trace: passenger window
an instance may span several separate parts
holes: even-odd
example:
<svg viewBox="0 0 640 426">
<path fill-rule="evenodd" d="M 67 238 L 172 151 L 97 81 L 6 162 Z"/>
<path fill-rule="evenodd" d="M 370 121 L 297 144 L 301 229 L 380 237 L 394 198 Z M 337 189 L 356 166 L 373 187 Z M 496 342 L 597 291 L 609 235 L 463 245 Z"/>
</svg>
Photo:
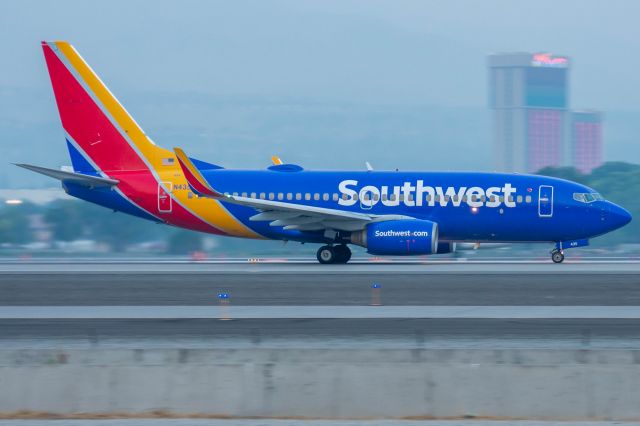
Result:
<svg viewBox="0 0 640 426">
<path fill-rule="evenodd" d="M 329 195 L 328 193 L 324 193 L 323 196 L 323 201 L 328 201 L 329 199 Z"/>
<path fill-rule="evenodd" d="M 279 200 L 283 200 L 284 198 L 284 194 L 282 193 L 278 193 L 277 198 Z"/>
<path fill-rule="evenodd" d="M 379 194 L 373 194 L 373 201 L 376 201 L 376 203 L 379 199 Z"/>
<path fill-rule="evenodd" d="M 458 202 L 459 198 L 459 197 L 458 195 L 454 195 L 453 197 L 453 201 L 456 202 Z"/>
<path fill-rule="evenodd" d="M 300 193 L 296 193 L 296 197 L 295 197 L 298 201 L 302 199 L 302 194 Z"/>
<path fill-rule="evenodd" d="M 358 199 L 358 194 L 354 194 L 352 197 L 352 200 L 357 201 Z"/>
<path fill-rule="evenodd" d="M 266 198 L 266 194 L 264 193 L 260 193 L 260 199 L 264 199 L 263 200 Z"/>
<path fill-rule="evenodd" d="M 514 201 L 514 200 L 513 196 L 508 196 L 507 198 L 510 203 L 513 203 Z"/>
<path fill-rule="evenodd" d="M 274 200 L 275 196 L 275 194 L 273 193 L 269 193 L 269 200 Z"/>
<path fill-rule="evenodd" d="M 495 196 L 491 196 L 490 199 L 491 202 L 495 202 L 497 201 L 497 197 Z"/>
<path fill-rule="evenodd" d="M 382 201 L 387 201 L 388 199 L 387 194 L 385 193 L 383 193 L 381 197 L 382 199 Z"/>
<path fill-rule="evenodd" d="M 427 194 L 425 200 L 428 202 L 432 201 L 431 200 L 431 195 Z"/>
<path fill-rule="evenodd" d="M 242 195 L 242 197 L 246 198 L 247 197 L 247 193 L 245 192 L 243 192 Z"/>
<path fill-rule="evenodd" d="M 235 192 L 234 191 L 233 196 L 237 197 L 239 195 L 237 194 L 239 193 Z"/>
<path fill-rule="evenodd" d="M 516 199 L 517 203 L 522 203 L 523 199 L 522 195 L 518 195 Z"/>
<path fill-rule="evenodd" d="M 349 199 L 349 196 L 346 194 L 342 194 L 342 198 L 345 202 L 346 201 Z"/>
<path fill-rule="evenodd" d="M 483 195 L 479 198 L 482 200 L 480 201 L 484 203 L 488 200 L 487 199 L 486 195 Z"/>
<path fill-rule="evenodd" d="M 451 199 L 450 196 L 446 195 L 445 194 L 444 199 L 445 203 L 448 203 L 450 200 Z"/>
<path fill-rule="evenodd" d="M 409 194 L 408 196 L 408 200 L 411 202 L 415 200 L 414 199 L 413 194 Z"/>
<path fill-rule="evenodd" d="M 311 194 L 309 193 L 305 193 L 305 200 L 311 200 Z"/>
<path fill-rule="evenodd" d="M 338 201 L 339 198 L 338 195 L 339 194 L 333 193 L 332 197 L 333 201 Z"/>
<path fill-rule="evenodd" d="M 293 198 L 293 193 L 287 193 L 287 197 L 286 195 L 287 200 L 292 200 Z"/>
<path fill-rule="evenodd" d="M 189 199 L 193 198 L 193 194 L 190 190 L 188 193 L 188 197 Z"/>
<path fill-rule="evenodd" d="M 402 202 L 404 201 L 404 196 L 405 195 L 401 194 L 399 196 L 399 201 Z"/>
<path fill-rule="evenodd" d="M 529 195 L 528 194 L 525 198 L 526 203 L 531 203 L 532 201 L 532 197 Z"/>
<path fill-rule="evenodd" d="M 251 193 L 251 198 L 255 198 L 254 199 L 256 198 L 256 193 L 254 192 Z"/>
<path fill-rule="evenodd" d="M 463 203 L 468 201 L 468 199 L 467 195 L 465 195 L 462 197 L 462 201 Z"/>
<path fill-rule="evenodd" d="M 395 193 L 390 195 L 390 199 L 391 201 L 395 201 L 396 199 L 396 195 Z"/>
<path fill-rule="evenodd" d="M 316 200 L 316 201 L 320 199 L 320 194 L 318 193 L 314 193 L 314 200 Z"/>
</svg>

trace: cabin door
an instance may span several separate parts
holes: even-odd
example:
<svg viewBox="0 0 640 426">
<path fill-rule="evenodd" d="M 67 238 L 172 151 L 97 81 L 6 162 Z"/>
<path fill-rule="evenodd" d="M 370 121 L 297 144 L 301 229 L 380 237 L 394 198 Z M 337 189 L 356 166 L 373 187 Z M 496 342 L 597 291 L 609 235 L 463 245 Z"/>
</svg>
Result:
<svg viewBox="0 0 640 426">
<path fill-rule="evenodd" d="M 158 203 L 158 209 L 159 213 L 171 213 L 172 209 L 172 199 L 170 195 L 172 188 L 172 182 L 162 182 L 158 184 L 158 189 L 157 193 Z"/>
<path fill-rule="evenodd" d="M 553 217 L 553 200 L 554 190 L 553 186 L 542 185 L 539 187 L 538 208 L 538 213 L 539 217 Z"/>
</svg>

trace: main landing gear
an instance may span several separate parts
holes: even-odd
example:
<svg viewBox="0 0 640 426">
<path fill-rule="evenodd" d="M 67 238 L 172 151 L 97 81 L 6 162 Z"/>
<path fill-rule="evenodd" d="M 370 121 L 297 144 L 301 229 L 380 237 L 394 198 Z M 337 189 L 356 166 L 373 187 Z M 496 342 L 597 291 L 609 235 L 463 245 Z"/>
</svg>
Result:
<svg viewBox="0 0 640 426">
<path fill-rule="evenodd" d="M 322 264 L 346 264 L 350 260 L 351 256 L 351 251 L 348 246 L 344 244 L 340 244 L 335 246 L 327 245 L 320 247 L 317 252 L 317 257 L 318 261 Z"/>
<path fill-rule="evenodd" d="M 564 260 L 564 255 L 562 250 L 554 249 L 553 251 L 552 249 L 551 255 L 552 261 L 555 263 L 562 263 Z"/>
</svg>

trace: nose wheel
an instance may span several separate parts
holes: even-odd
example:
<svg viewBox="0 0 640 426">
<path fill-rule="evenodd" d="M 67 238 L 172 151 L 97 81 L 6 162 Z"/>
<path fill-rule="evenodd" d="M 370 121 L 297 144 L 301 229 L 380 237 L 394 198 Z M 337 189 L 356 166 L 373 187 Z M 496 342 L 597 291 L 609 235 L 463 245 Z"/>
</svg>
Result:
<svg viewBox="0 0 640 426">
<path fill-rule="evenodd" d="M 317 252 L 317 258 L 320 264 L 346 264 L 350 260 L 351 256 L 351 251 L 347 245 L 342 244 L 335 246 L 330 246 L 328 245 L 320 247 Z"/>
<path fill-rule="evenodd" d="M 564 260 L 564 255 L 562 251 L 556 249 L 551 252 L 551 257 L 553 262 L 556 263 L 562 263 Z"/>
</svg>

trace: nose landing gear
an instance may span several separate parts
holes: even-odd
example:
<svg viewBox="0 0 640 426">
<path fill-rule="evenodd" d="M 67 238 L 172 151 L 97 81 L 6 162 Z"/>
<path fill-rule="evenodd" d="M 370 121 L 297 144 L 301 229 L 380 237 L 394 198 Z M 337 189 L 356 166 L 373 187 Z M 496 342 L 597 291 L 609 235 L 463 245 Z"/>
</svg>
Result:
<svg viewBox="0 0 640 426">
<path fill-rule="evenodd" d="M 352 252 L 346 244 L 339 244 L 341 245 L 334 246 L 326 245 L 319 248 L 317 252 L 317 257 L 318 261 L 322 264 L 346 264 L 350 260 Z"/>
<path fill-rule="evenodd" d="M 554 263 L 562 263 L 564 260 L 564 256 L 563 251 L 556 249 L 554 249 L 551 253 L 551 258 Z"/>
</svg>

